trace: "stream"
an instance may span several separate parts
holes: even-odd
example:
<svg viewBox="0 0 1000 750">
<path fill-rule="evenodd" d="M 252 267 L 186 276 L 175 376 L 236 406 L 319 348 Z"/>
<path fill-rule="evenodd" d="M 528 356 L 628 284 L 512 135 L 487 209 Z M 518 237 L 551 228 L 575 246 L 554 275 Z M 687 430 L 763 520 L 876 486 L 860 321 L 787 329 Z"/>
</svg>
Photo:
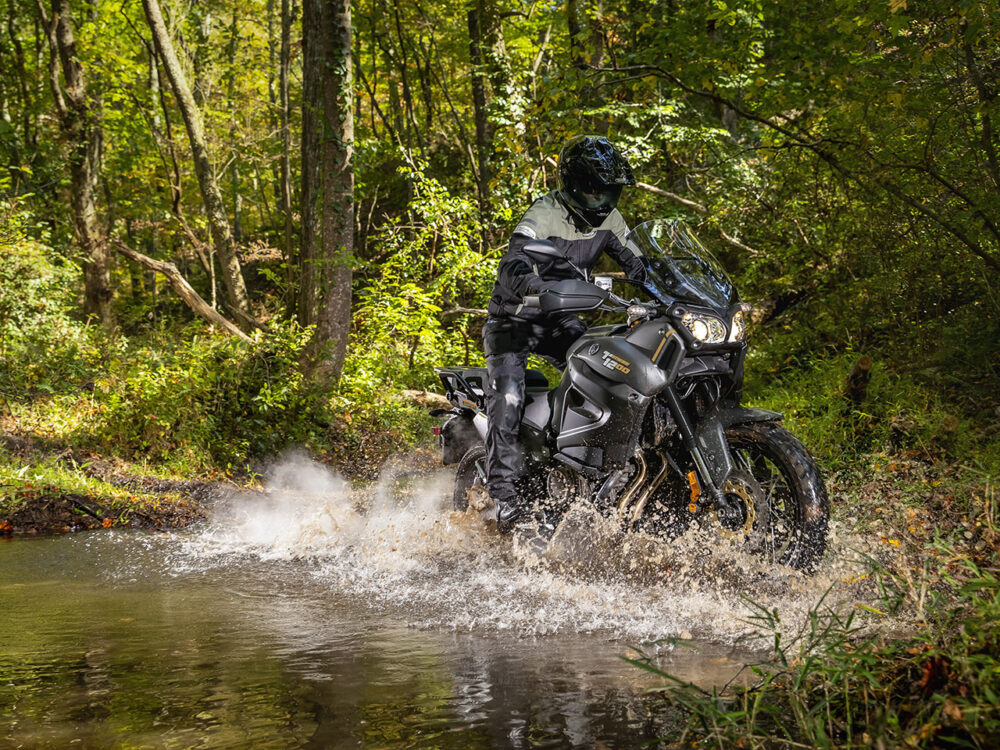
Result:
<svg viewBox="0 0 1000 750">
<path fill-rule="evenodd" d="M 794 628 L 842 571 L 831 570 L 810 579 L 776 570 L 766 576 L 744 563 L 697 562 L 704 544 L 659 549 L 602 533 L 598 523 L 582 517 L 541 557 L 516 539 L 499 537 L 475 518 L 448 511 L 448 472 L 409 482 L 392 476 L 362 492 L 304 458 L 291 458 L 270 474 L 267 492 L 233 496 L 218 503 L 210 524 L 182 532 L 97 531 L 55 537 L 0 539 L 0 747 L 323 748 L 635 747 L 671 736 L 678 716 L 656 688 L 666 680 L 621 659 L 641 651 L 661 670 L 706 687 L 749 678 L 742 667 L 763 655 L 743 593 L 783 612 L 783 622 Z"/>
</svg>

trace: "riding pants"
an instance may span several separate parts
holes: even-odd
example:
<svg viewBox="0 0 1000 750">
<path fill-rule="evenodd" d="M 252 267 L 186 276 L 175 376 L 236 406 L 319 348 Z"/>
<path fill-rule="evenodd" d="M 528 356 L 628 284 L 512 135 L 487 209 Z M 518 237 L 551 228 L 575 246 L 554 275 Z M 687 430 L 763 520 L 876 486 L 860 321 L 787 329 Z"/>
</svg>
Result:
<svg viewBox="0 0 1000 750">
<path fill-rule="evenodd" d="M 517 495 L 515 482 L 523 472 L 523 456 L 519 438 L 520 425 L 524 410 L 526 367 L 529 353 L 535 353 L 563 369 L 568 348 L 587 328 L 576 315 L 561 315 L 530 321 L 490 317 L 482 329 L 488 374 L 487 392 L 487 413 L 489 421 L 486 438 L 487 462 L 487 487 L 494 500 L 509 500 Z"/>
</svg>

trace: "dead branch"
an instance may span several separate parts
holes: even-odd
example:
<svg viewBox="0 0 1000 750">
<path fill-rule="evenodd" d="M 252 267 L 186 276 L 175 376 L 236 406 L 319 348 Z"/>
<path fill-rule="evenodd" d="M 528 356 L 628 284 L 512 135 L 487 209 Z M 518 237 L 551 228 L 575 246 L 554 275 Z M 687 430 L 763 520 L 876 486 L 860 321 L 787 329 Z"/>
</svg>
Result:
<svg viewBox="0 0 1000 750">
<path fill-rule="evenodd" d="M 466 314 L 486 317 L 489 312 L 485 309 L 456 306 L 456 307 L 440 312 L 442 316 L 448 316 Z"/>
<path fill-rule="evenodd" d="M 134 250 L 118 239 L 114 239 L 113 244 L 120 253 L 156 272 L 160 273 L 166 277 L 173 289 L 189 307 L 193 312 L 212 324 L 220 327 L 229 333 L 249 342 L 254 341 L 231 322 L 225 318 L 210 306 L 191 286 L 173 263 L 158 261 Z"/>
</svg>

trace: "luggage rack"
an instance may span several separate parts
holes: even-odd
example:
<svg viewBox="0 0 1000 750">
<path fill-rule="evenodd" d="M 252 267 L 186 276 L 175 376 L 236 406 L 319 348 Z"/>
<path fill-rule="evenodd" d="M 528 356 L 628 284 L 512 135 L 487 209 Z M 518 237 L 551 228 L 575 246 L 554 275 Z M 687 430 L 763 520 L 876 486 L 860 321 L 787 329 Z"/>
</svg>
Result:
<svg viewBox="0 0 1000 750">
<path fill-rule="evenodd" d="M 448 400 L 458 404 L 464 408 L 485 410 L 487 401 L 486 392 L 486 383 L 488 376 L 487 368 L 434 368 L 443 383 Z M 548 390 L 548 381 L 544 374 L 536 370 L 527 369 L 525 380 L 526 391 Z"/>
<path fill-rule="evenodd" d="M 465 408 L 485 410 L 486 406 L 485 381 L 487 377 L 487 368 L 434 368 L 444 386 L 447 399 Z"/>
</svg>

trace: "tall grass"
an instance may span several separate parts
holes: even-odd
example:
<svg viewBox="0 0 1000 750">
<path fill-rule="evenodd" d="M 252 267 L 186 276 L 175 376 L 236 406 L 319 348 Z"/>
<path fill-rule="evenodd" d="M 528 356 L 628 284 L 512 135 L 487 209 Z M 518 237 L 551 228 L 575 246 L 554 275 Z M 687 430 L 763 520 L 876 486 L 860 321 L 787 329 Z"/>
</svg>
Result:
<svg viewBox="0 0 1000 750">
<path fill-rule="evenodd" d="M 662 697 L 681 710 L 684 720 L 678 735 L 664 739 L 672 747 L 765 748 L 790 747 L 844 749 L 850 748 L 939 747 L 997 748 L 1000 744 L 1000 576 L 996 551 L 998 535 L 992 532 L 989 559 L 978 558 L 938 542 L 923 551 L 937 564 L 924 566 L 920 577 L 881 569 L 872 571 L 884 588 L 880 607 L 859 606 L 845 614 L 820 601 L 796 636 L 783 638 L 779 612 L 748 601 L 753 624 L 772 639 L 773 657 L 765 663 L 747 666 L 754 678 L 749 686 L 706 690 L 657 669 L 648 657 L 628 659 L 635 665 L 663 677 L 667 684 Z M 866 620 L 896 614 L 897 628 L 873 629 Z"/>
</svg>

